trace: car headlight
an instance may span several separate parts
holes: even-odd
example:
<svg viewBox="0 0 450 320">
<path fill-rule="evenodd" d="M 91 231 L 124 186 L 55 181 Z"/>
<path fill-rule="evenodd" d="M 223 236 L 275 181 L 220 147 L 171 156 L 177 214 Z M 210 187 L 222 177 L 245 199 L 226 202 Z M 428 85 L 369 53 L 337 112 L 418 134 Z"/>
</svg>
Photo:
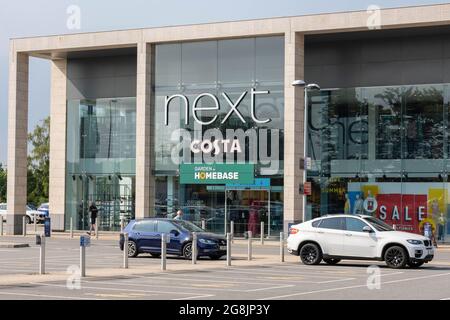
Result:
<svg viewBox="0 0 450 320">
<path fill-rule="evenodd" d="M 407 242 L 414 245 L 421 245 L 422 243 L 422 241 L 420 240 L 408 239 Z"/>
<path fill-rule="evenodd" d="M 216 244 L 216 242 L 211 240 L 207 239 L 200 238 L 199 241 L 200 243 L 212 245 Z"/>
</svg>

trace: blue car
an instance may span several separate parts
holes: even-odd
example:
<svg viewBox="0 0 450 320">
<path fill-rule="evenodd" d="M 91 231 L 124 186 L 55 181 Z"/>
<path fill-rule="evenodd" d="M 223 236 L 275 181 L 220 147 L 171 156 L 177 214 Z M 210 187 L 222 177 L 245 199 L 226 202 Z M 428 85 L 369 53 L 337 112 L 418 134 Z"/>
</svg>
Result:
<svg viewBox="0 0 450 320">
<path fill-rule="evenodd" d="M 37 208 L 37 212 L 38 210 L 44 217 L 48 217 L 49 215 L 49 203 L 43 203 Z"/>
<path fill-rule="evenodd" d="M 219 259 L 226 254 L 226 241 L 225 236 L 207 232 L 194 224 L 190 222 L 182 220 L 176 220 L 161 218 L 148 218 L 137 220 L 131 220 L 124 230 L 129 236 L 128 251 L 128 257 L 135 257 L 142 253 L 149 253 L 155 257 L 161 256 L 161 235 L 164 233 L 170 235 L 170 242 L 167 243 L 167 254 L 181 256 L 187 259 L 191 259 L 192 253 L 192 233 L 197 232 L 197 239 L 198 257 L 207 256 L 214 260 Z M 124 242 L 124 238 L 122 233 L 120 239 L 120 248 L 123 252 Z"/>
</svg>

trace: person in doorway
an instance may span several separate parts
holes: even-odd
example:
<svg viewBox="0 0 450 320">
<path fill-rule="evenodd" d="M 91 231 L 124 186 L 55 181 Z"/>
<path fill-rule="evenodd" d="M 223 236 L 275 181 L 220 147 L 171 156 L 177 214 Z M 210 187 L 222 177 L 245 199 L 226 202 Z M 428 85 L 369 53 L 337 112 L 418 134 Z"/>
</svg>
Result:
<svg viewBox="0 0 450 320">
<path fill-rule="evenodd" d="M 175 217 L 174 216 L 174 220 L 183 220 L 183 212 L 182 210 L 178 210 Z"/>
<path fill-rule="evenodd" d="M 438 220 L 438 241 L 444 241 L 444 233 L 446 221 L 446 219 L 443 213 L 441 212 L 439 217 Z"/>
<path fill-rule="evenodd" d="M 96 226 L 98 215 L 98 209 L 95 202 L 96 201 L 92 202 L 89 208 L 91 224 L 90 229 L 88 233 L 90 235 L 93 233 L 95 235 Z"/>
</svg>

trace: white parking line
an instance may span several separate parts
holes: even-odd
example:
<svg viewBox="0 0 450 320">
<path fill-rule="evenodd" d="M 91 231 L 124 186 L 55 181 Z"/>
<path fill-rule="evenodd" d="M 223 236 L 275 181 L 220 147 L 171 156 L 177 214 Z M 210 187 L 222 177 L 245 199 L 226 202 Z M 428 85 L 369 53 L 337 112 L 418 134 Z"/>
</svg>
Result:
<svg viewBox="0 0 450 320">
<path fill-rule="evenodd" d="M 60 295 L 56 296 L 52 295 L 38 294 L 24 293 L 6 292 L 0 291 L 0 295 L 19 296 L 24 297 L 24 296 L 44 298 L 55 299 L 60 299 L 79 300 L 105 300 L 103 299 L 95 299 L 79 297 L 62 296 Z"/>
<path fill-rule="evenodd" d="M 272 286 L 254 289 L 238 289 L 222 288 L 200 287 L 202 286 L 197 287 L 193 287 L 181 286 L 177 285 L 177 288 L 184 289 L 206 290 L 204 291 L 212 290 L 238 292 L 251 292 L 268 290 L 273 289 L 293 287 L 294 285 Z M 151 288 L 159 287 L 163 288 L 164 287 L 173 288 L 173 285 L 168 285 L 152 283 L 153 284 L 146 284 L 131 282 L 123 280 L 116 282 L 96 281 L 92 281 L 84 280 L 83 283 L 96 283 L 116 286 L 121 285 L 129 286 L 148 287 L 153 287 Z M 211 282 L 213 281 L 208 281 Z"/>
<path fill-rule="evenodd" d="M 306 295 L 325 292 L 337 291 L 358 288 L 367 287 L 366 283 L 363 285 L 359 285 L 344 287 L 333 288 L 304 292 L 290 294 L 271 297 L 262 298 L 257 300 L 265 300 L 280 299 L 289 297 Z M 450 275 L 450 273 L 445 273 L 441 274 L 433 275 L 418 277 L 410 278 L 395 280 L 384 282 L 381 283 L 382 285 L 395 283 L 409 281 L 418 280 L 436 277 L 442 276 L 446 276 Z"/>
<path fill-rule="evenodd" d="M 117 291 L 124 292 L 130 292 L 151 293 L 160 293 L 167 294 L 186 295 L 198 295 L 198 293 L 189 292 L 171 291 L 160 291 L 148 290 L 130 289 L 102 287 L 88 286 L 82 286 L 82 289 L 103 290 Z M 54 287 L 67 288 L 66 285 L 62 285 L 45 283 L 32 283 L 32 282 L 29 284 Z M 211 295 L 209 295 L 204 295 L 204 297 L 207 297 Z"/>
<path fill-rule="evenodd" d="M 259 275 L 276 276 L 280 276 L 289 277 L 287 276 L 295 277 L 299 277 L 304 276 L 316 278 L 336 278 L 340 279 L 343 277 L 341 276 L 323 275 L 299 273 L 276 273 L 275 274 L 276 270 L 269 270 L 269 272 L 261 272 L 261 269 L 237 268 L 232 268 L 232 269 L 220 271 L 221 270 L 215 270 L 216 273 L 231 273 L 250 274 L 254 275 L 259 274 Z"/>
</svg>

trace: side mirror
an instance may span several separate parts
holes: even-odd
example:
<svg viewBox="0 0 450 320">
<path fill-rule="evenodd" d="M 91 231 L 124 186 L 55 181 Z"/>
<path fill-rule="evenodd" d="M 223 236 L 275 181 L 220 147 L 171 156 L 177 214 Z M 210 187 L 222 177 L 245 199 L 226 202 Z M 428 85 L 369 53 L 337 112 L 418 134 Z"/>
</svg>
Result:
<svg viewBox="0 0 450 320">
<path fill-rule="evenodd" d="M 179 231 L 175 230 L 171 230 L 170 233 L 170 234 L 176 237 L 180 234 Z"/>
<path fill-rule="evenodd" d="M 362 230 L 364 232 L 371 233 L 374 231 L 368 226 L 364 226 Z"/>
</svg>

